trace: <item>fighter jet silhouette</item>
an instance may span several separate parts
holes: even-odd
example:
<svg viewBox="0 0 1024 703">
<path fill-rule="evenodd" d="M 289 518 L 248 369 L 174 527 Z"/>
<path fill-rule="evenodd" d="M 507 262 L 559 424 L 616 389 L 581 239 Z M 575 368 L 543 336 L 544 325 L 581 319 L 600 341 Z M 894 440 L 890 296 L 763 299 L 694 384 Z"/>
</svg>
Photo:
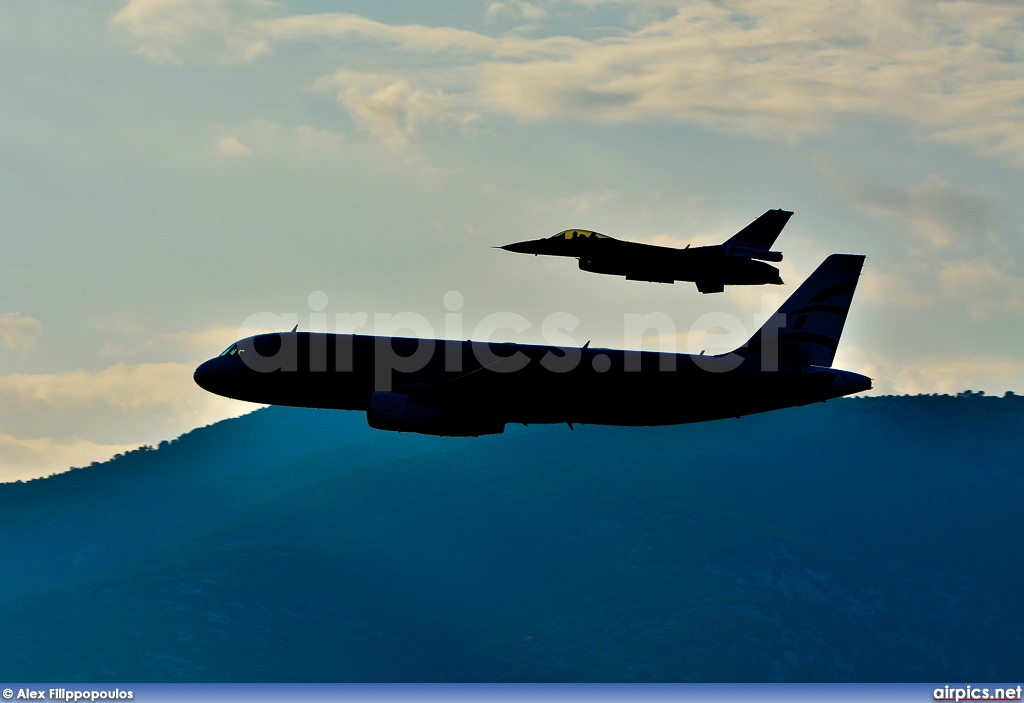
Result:
<svg viewBox="0 0 1024 703">
<path fill-rule="evenodd" d="M 700 293 L 722 292 L 725 285 L 783 284 L 778 269 L 764 262 L 782 260 L 784 254 L 770 249 L 793 213 L 776 208 L 767 212 L 722 244 L 681 249 L 620 240 L 593 231 L 578 229 L 566 230 L 548 238 L 513 243 L 498 248 L 519 253 L 572 257 L 578 259 L 580 270 L 603 274 L 624 276 L 629 280 L 671 283 L 678 280 L 695 282 Z"/>
</svg>

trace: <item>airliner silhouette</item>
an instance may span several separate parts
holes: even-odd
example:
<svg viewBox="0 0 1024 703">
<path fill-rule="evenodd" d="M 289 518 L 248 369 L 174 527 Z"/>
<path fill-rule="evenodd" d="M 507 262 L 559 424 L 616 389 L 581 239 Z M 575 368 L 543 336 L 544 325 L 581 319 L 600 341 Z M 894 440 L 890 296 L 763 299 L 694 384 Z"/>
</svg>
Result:
<svg viewBox="0 0 1024 703">
<path fill-rule="evenodd" d="M 243 339 L 198 367 L 193 375 L 198 386 L 222 396 L 266 404 L 365 411 L 370 425 L 378 429 L 446 436 L 475 436 L 502 433 L 506 424 L 575 423 L 633 426 L 679 424 L 746 415 L 827 400 L 871 389 L 871 378 L 831 367 L 864 261 L 863 255 L 834 254 L 828 257 L 744 346 L 724 355 L 694 355 L 641 351 L 450 340 L 297 332 L 263 334 Z"/>
</svg>

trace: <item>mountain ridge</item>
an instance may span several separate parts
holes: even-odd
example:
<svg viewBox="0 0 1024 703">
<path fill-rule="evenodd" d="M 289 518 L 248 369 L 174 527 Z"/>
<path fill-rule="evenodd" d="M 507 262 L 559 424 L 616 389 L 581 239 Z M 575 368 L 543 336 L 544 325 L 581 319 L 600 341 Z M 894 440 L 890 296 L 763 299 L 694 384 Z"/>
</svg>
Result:
<svg viewBox="0 0 1024 703">
<path fill-rule="evenodd" d="M 270 408 L 195 431 L 157 449 L 132 452 L 110 462 L 23 484 L 0 484 L 0 558 L 12 567 L 0 584 L 0 611 L 10 635 L 0 649 L 0 674 L 12 680 L 395 681 L 984 680 L 1020 674 L 1022 548 L 1024 397 L 965 395 L 854 398 L 716 423 L 652 428 L 510 427 L 504 436 L 446 439 L 376 432 L 356 413 Z"/>
</svg>

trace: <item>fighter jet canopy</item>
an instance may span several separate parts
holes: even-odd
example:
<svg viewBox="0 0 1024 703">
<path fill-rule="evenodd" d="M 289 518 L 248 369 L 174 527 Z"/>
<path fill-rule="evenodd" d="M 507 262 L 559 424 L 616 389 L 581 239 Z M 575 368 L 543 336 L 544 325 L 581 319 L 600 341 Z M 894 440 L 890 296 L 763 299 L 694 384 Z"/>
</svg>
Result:
<svg viewBox="0 0 1024 703">
<path fill-rule="evenodd" d="M 548 238 L 553 240 L 562 239 L 570 240 L 577 237 L 590 238 L 611 238 L 606 235 L 591 231 L 574 229 L 561 232 Z"/>
</svg>

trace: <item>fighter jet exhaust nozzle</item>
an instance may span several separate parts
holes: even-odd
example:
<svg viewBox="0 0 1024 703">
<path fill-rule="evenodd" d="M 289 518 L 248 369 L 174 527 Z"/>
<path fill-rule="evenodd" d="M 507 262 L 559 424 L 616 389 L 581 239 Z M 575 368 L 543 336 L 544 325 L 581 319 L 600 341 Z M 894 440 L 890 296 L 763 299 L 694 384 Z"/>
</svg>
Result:
<svg viewBox="0 0 1024 703">
<path fill-rule="evenodd" d="M 735 258 L 741 258 L 754 259 L 769 262 L 779 262 L 783 260 L 783 253 L 775 251 L 761 250 L 738 246 L 727 247 L 726 255 Z"/>
</svg>

